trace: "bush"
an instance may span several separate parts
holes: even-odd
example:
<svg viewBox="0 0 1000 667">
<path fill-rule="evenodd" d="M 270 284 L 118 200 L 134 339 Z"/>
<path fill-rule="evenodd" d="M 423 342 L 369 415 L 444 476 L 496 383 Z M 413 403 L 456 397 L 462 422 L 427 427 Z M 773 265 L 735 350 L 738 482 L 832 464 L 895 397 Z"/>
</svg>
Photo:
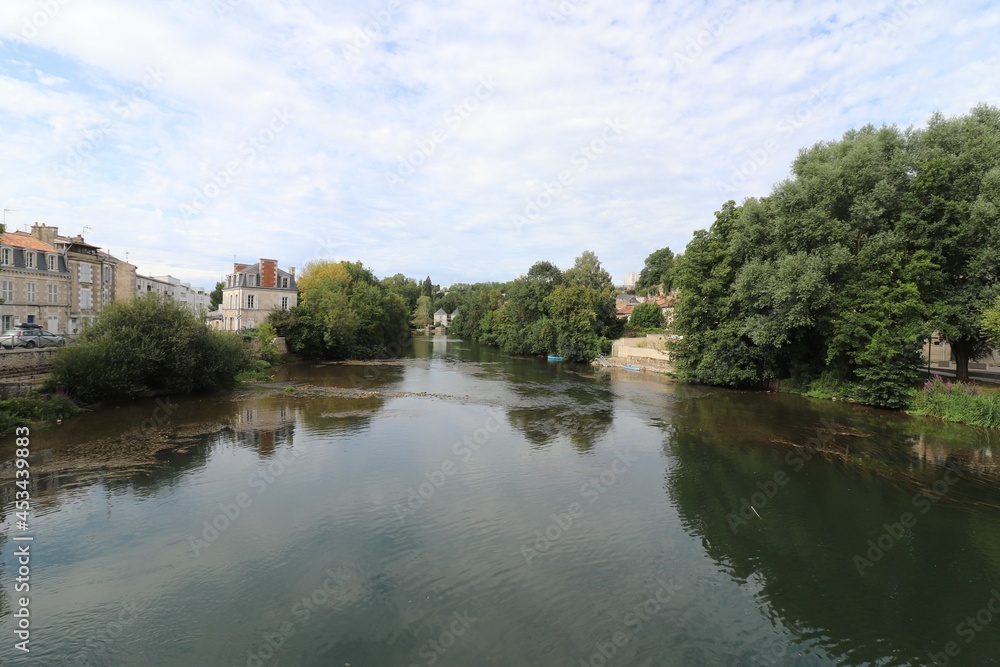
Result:
<svg viewBox="0 0 1000 667">
<path fill-rule="evenodd" d="M 40 423 L 53 422 L 58 419 L 63 419 L 79 412 L 79 408 L 67 397 L 63 395 L 31 395 L 23 397 L 17 397 L 0 400 L 0 434 L 6 433 L 19 426 L 23 426 L 27 423 Z"/>
<path fill-rule="evenodd" d="M 664 318 L 661 307 L 655 303 L 648 302 L 638 304 L 634 308 L 629 323 L 632 328 L 641 330 L 650 329 L 662 329 L 664 322 Z"/>
<path fill-rule="evenodd" d="M 202 321 L 181 305 L 149 293 L 132 301 L 110 304 L 82 333 L 77 344 L 62 350 L 53 361 L 52 381 L 80 400 L 91 401 L 140 395 L 183 394 L 231 386 L 237 373 L 246 367 L 249 361 L 247 346 L 239 337 L 222 332 L 211 331 Z"/>
<path fill-rule="evenodd" d="M 1000 391 L 987 391 L 976 386 L 959 382 L 944 381 L 939 375 L 926 381 L 922 389 L 916 393 L 910 407 L 911 414 L 936 417 L 948 421 L 962 423 L 989 428 L 1000 428 Z"/>
</svg>

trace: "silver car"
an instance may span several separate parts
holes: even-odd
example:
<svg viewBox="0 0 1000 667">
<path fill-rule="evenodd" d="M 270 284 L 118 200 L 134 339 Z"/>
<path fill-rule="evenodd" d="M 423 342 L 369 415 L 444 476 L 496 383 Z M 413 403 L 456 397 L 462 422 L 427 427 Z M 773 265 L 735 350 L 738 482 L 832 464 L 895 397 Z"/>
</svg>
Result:
<svg viewBox="0 0 1000 667">
<path fill-rule="evenodd" d="M 63 346 L 67 343 L 65 337 L 55 334 L 43 329 L 25 328 L 16 328 L 5 331 L 0 337 L 0 347 L 9 348 L 38 348 L 56 346 Z"/>
</svg>

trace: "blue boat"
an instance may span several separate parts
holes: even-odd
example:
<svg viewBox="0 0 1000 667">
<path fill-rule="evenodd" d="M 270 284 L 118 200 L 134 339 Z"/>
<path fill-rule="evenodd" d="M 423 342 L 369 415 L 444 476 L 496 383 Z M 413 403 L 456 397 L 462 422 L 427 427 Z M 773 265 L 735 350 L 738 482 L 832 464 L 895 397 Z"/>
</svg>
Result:
<svg viewBox="0 0 1000 667">
<path fill-rule="evenodd" d="M 625 365 L 622 367 L 626 370 L 633 371 L 639 371 L 640 367 L 633 365 Z"/>
<path fill-rule="evenodd" d="M 561 362 L 565 361 L 565 358 L 561 356 L 552 355 L 548 355 L 547 360 L 550 362 Z"/>
</svg>

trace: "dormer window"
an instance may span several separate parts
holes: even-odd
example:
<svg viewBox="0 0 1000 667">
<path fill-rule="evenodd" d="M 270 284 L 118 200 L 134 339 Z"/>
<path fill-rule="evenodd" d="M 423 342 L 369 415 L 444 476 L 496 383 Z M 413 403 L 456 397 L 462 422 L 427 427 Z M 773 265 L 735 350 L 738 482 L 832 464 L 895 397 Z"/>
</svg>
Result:
<svg viewBox="0 0 1000 667">
<path fill-rule="evenodd" d="M 12 264 L 12 248 L 4 247 L 0 249 L 0 265 L 8 265 L 8 266 Z"/>
<path fill-rule="evenodd" d="M 256 286 L 256 276 L 252 274 L 248 274 L 247 277 L 247 286 L 252 287 Z"/>
<path fill-rule="evenodd" d="M 53 254 L 46 255 L 47 267 L 49 271 L 57 271 L 57 256 Z"/>
<path fill-rule="evenodd" d="M 281 288 L 284 289 L 288 289 L 289 287 L 289 278 L 287 277 L 282 277 L 281 280 Z"/>
<path fill-rule="evenodd" d="M 24 252 L 25 260 L 25 267 L 29 269 L 35 268 L 36 252 L 26 251 Z"/>
</svg>

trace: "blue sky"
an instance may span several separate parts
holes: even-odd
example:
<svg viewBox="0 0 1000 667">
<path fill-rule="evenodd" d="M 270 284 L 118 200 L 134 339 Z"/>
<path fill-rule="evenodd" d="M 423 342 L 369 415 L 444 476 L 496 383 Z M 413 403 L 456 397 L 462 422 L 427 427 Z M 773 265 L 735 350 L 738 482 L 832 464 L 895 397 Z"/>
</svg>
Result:
<svg viewBox="0 0 1000 667">
<path fill-rule="evenodd" d="M 598 3 L 593 0 L 525 0 L 521 2 L 382 0 L 366 3 L 269 0 L 5 0 L 0 7 L 0 116 L 3 127 L 0 195 L 11 231 L 39 220 L 86 239 L 136 263 L 141 273 L 165 274 L 209 287 L 237 261 L 276 258 L 283 268 L 322 258 L 360 260 L 381 276 L 399 272 L 444 284 L 513 278 L 543 258 L 565 268 L 584 250 L 594 250 L 617 282 L 658 247 L 682 250 L 694 230 L 709 226 L 722 201 L 766 194 L 785 177 L 798 150 L 867 123 L 923 126 L 934 111 L 961 115 L 978 103 L 1000 104 L 1000 7 L 992 2 L 789 2 L 775 1 Z"/>
</svg>

